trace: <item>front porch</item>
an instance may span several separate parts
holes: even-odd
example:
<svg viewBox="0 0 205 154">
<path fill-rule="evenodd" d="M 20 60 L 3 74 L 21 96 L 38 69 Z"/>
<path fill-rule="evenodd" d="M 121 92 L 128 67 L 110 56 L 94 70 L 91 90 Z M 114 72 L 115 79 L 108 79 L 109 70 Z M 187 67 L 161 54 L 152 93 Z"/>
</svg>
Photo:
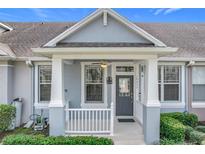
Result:
<svg viewBox="0 0 205 154">
<path fill-rule="evenodd" d="M 115 117 L 114 126 L 114 132 L 113 136 L 110 137 L 113 141 L 115 145 L 143 145 L 145 144 L 143 130 L 142 126 L 138 121 L 132 122 L 119 122 Z"/>
<path fill-rule="evenodd" d="M 86 65 L 92 68 L 91 66 L 100 66 L 99 62 L 102 61 L 93 60 L 88 62 L 84 60 L 74 60 L 70 61 L 61 59 L 53 59 L 52 64 L 52 77 L 51 100 L 49 107 L 50 130 L 50 134 L 55 136 L 60 135 L 103 135 L 110 136 L 118 144 L 144 144 L 144 136 L 147 144 L 155 142 L 159 137 L 159 115 L 160 111 L 158 101 L 149 101 L 151 97 L 157 99 L 157 91 L 153 88 L 157 88 L 155 84 L 157 81 L 157 76 L 152 76 L 157 73 L 157 59 L 139 60 L 123 60 L 119 61 L 111 60 L 105 60 L 107 67 L 102 69 L 104 75 L 102 79 L 102 87 L 103 91 L 100 95 L 95 91 L 99 91 L 98 89 L 87 94 L 84 87 L 85 85 L 85 73 L 82 69 L 84 70 Z M 135 119 L 135 122 L 131 123 L 125 122 L 118 122 L 118 118 L 125 118 Z M 92 98 L 96 99 L 96 102 L 90 102 Z M 89 101 L 86 103 L 87 97 L 89 97 Z M 61 100 L 55 98 L 63 98 L 61 104 Z M 97 102 L 102 98 L 103 102 Z M 119 107 L 120 100 L 122 106 Z M 120 79 L 122 79 L 122 83 L 120 83 Z M 123 85 L 125 89 L 122 91 Z M 117 89 L 121 87 L 121 91 Z M 147 103 L 151 103 L 148 107 Z M 154 79 L 154 82 L 149 82 Z M 122 70 L 118 72 L 117 69 Z M 116 97 L 121 96 L 120 99 Z M 150 94 L 151 92 L 155 94 Z"/>
</svg>

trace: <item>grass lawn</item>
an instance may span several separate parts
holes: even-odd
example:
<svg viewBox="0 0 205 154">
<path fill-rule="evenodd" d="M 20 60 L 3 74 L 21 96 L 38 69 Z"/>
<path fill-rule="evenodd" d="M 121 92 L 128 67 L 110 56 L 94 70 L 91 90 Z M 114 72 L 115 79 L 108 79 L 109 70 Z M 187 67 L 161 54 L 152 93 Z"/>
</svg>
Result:
<svg viewBox="0 0 205 154">
<path fill-rule="evenodd" d="M 0 142 L 1 144 L 2 140 L 5 136 L 19 134 L 34 135 L 42 134 L 43 135 L 48 136 L 49 130 L 48 132 L 48 128 L 43 130 L 44 131 L 34 131 L 33 128 L 28 128 L 18 127 L 20 128 L 16 128 L 15 130 L 6 131 L 4 132 L 0 132 Z"/>
</svg>

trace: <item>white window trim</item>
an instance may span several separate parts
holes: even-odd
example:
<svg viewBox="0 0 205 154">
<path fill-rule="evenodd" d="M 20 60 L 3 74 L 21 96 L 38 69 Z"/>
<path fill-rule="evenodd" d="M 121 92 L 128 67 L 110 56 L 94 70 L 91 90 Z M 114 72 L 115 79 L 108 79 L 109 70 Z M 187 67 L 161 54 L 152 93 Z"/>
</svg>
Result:
<svg viewBox="0 0 205 154">
<path fill-rule="evenodd" d="M 161 104 L 161 108 L 185 108 L 185 99 L 186 95 L 185 86 L 185 63 L 183 62 L 160 62 L 159 61 L 158 66 L 164 66 L 169 65 L 178 66 L 182 67 L 179 69 L 181 69 L 180 76 L 180 89 L 179 93 L 180 101 L 160 101 Z M 160 77 L 163 78 L 163 76 Z M 160 93 L 163 94 L 163 93 L 164 92 Z M 161 71 L 163 71 L 162 69 Z M 163 95 L 162 96 L 163 98 Z"/>
<path fill-rule="evenodd" d="M 41 109 L 48 108 L 49 102 L 39 102 L 39 88 L 38 84 L 39 80 L 39 75 L 38 70 L 39 66 L 46 65 L 52 65 L 52 63 L 50 62 L 35 62 L 34 65 L 35 65 L 34 68 L 34 74 L 35 74 L 34 78 L 34 82 L 35 88 L 34 86 L 35 91 L 34 98 L 34 105 L 36 109 Z"/>
<path fill-rule="evenodd" d="M 191 103 L 192 108 L 205 108 L 205 102 L 193 102 L 192 100 L 192 105 Z"/>
<path fill-rule="evenodd" d="M 192 99 L 192 103 L 191 104 L 192 108 L 205 108 L 205 102 L 203 101 L 193 101 L 193 98 Z M 205 67 L 205 63 L 203 62 L 198 62 L 197 64 L 196 62 L 194 66 L 197 66 L 195 67 L 200 66 L 198 67 L 202 66 L 200 67 Z M 192 98 L 193 96 L 193 83 L 191 80 L 191 82 L 192 94 L 191 92 Z M 191 74 L 192 76 L 193 71 Z M 193 80 L 193 77 L 192 78 Z"/>
<path fill-rule="evenodd" d="M 94 102 L 90 103 L 85 103 L 85 84 L 84 77 L 85 65 L 96 65 L 92 63 L 99 63 L 97 62 L 81 62 L 81 108 L 107 108 L 108 105 L 107 100 L 107 80 L 106 82 L 107 76 L 107 68 L 108 67 L 104 68 L 104 72 L 102 73 L 104 73 L 103 80 L 104 81 L 103 84 L 104 88 L 103 89 L 103 103 L 92 103 Z"/>
</svg>

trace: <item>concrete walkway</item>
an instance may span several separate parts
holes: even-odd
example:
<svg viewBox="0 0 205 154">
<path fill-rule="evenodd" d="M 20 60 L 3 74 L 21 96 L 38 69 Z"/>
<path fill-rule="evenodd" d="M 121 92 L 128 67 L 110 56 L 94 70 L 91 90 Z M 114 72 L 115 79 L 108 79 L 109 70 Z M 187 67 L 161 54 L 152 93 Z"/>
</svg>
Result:
<svg viewBox="0 0 205 154">
<path fill-rule="evenodd" d="M 113 139 L 115 145 L 141 145 L 145 144 L 144 141 L 144 137 L 142 127 L 138 122 L 118 122 L 117 118 L 115 121 L 114 128 L 114 136 L 110 137 Z"/>
</svg>

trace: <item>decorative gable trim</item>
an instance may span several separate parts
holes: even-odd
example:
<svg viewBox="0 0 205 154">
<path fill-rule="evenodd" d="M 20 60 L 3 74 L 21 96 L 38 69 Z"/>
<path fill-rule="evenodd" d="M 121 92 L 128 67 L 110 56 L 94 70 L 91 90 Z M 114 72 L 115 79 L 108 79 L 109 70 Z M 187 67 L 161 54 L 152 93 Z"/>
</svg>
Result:
<svg viewBox="0 0 205 154">
<path fill-rule="evenodd" d="M 50 41 L 43 46 L 46 47 L 52 47 L 56 46 L 57 43 L 65 38 L 78 30 L 89 23 L 96 18 L 102 14 L 103 14 L 103 23 L 105 27 L 107 24 L 107 14 L 111 15 L 113 17 L 120 22 L 126 26 L 131 29 L 135 32 L 151 42 L 156 46 L 161 47 L 166 47 L 166 45 L 162 42 L 151 35 L 142 29 L 131 22 L 129 21 L 125 18 L 121 16 L 117 13 L 111 9 L 98 9 L 85 18 L 68 29 Z"/>
</svg>

